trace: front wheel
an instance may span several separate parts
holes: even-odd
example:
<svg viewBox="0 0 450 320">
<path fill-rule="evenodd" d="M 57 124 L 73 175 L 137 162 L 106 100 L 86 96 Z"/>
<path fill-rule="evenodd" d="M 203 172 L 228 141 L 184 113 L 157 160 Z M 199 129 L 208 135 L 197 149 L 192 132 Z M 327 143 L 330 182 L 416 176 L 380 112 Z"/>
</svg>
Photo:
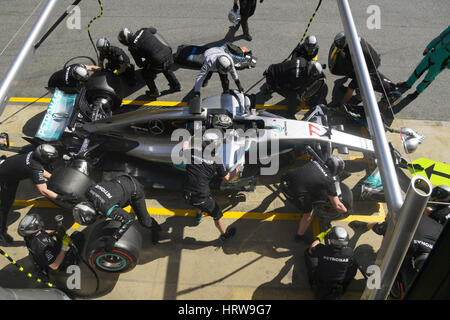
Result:
<svg viewBox="0 0 450 320">
<path fill-rule="evenodd" d="M 98 251 L 91 254 L 89 258 L 89 262 L 90 266 L 97 270 L 106 272 L 117 273 L 123 273 L 133 270 L 137 262 L 137 259 L 129 253 L 119 249 L 115 249 L 107 253 L 105 250 Z"/>
<path fill-rule="evenodd" d="M 142 237 L 138 230 L 132 224 L 130 227 L 120 239 L 114 244 L 114 248 L 110 251 L 105 250 L 102 238 L 106 236 L 111 236 L 120 225 L 117 221 L 107 220 L 98 224 L 92 232 L 87 245 L 86 256 L 90 266 L 97 271 L 112 273 L 123 273 L 131 271 L 136 266 L 142 245 Z"/>
</svg>

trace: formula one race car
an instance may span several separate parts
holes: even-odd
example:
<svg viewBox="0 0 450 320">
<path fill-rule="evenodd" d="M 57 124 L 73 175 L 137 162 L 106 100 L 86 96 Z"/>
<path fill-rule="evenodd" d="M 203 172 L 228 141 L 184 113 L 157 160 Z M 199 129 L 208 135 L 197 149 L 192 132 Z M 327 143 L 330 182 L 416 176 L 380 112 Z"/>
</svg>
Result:
<svg viewBox="0 0 450 320">
<path fill-rule="evenodd" d="M 111 178 L 124 172 L 135 177 L 147 188 L 181 189 L 184 176 L 183 143 L 201 137 L 200 143 L 205 140 L 209 144 L 204 150 L 213 148 L 213 154 L 230 171 L 239 166 L 241 174 L 234 180 L 227 183 L 219 179 L 212 184 L 212 189 L 229 190 L 250 190 L 256 186 L 258 175 L 276 175 L 279 168 L 286 166 L 282 155 L 301 153 L 305 150 L 313 150 L 313 156 L 326 160 L 334 150 L 345 148 L 370 155 L 375 153 L 372 140 L 353 135 L 327 126 L 326 122 L 316 121 L 313 112 L 302 120 L 288 119 L 256 108 L 254 97 L 235 91 L 203 99 L 198 110 L 194 108 L 142 107 L 135 111 L 124 112 L 121 108 L 120 82 L 113 73 L 97 72 L 90 78 L 85 87 L 77 95 L 72 96 L 56 90 L 35 137 L 38 143 L 44 142 L 54 144 L 63 155 L 64 165 L 55 168 L 48 184 L 49 188 L 60 194 L 75 194 L 80 201 L 84 199 L 86 190 L 95 180 Z M 139 240 L 133 235 L 133 248 L 128 248 L 126 243 L 118 243 L 114 255 L 110 257 L 96 241 L 89 241 L 88 259 L 94 267 L 102 271 L 121 272 L 132 269 L 138 257 Z M 338 214 L 321 202 L 314 208 L 317 216 L 331 220 L 346 217 Z M 349 189 L 335 177 L 337 188 L 347 195 Z M 95 238 L 101 237 L 103 231 L 96 231 Z"/>
</svg>

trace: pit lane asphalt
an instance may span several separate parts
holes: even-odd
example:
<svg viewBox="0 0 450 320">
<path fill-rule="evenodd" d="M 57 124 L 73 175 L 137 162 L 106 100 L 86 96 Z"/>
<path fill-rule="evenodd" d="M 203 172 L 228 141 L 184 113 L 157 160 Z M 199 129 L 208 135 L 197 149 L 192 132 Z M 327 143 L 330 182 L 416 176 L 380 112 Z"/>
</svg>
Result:
<svg viewBox="0 0 450 320">
<path fill-rule="evenodd" d="M 238 233 L 226 246 L 218 249 L 213 245 L 218 233 L 210 219 L 205 219 L 199 227 L 192 227 L 192 218 L 176 216 L 165 209 L 183 209 L 180 194 L 148 193 L 148 208 L 157 208 L 155 217 L 164 227 L 165 239 L 156 247 L 145 241 L 138 266 L 132 271 L 109 283 L 111 291 L 99 298 L 109 299 L 312 299 L 307 285 L 303 254 L 306 244 L 294 242 L 293 237 L 297 227 L 295 211 L 281 196 L 276 195 L 276 184 L 258 187 L 256 193 L 244 193 L 245 201 L 235 203 L 224 223 L 238 227 Z M 394 4 L 387 1 L 359 1 L 351 4 L 361 34 L 383 53 L 381 70 L 394 81 L 404 80 L 419 61 L 423 47 L 445 28 L 450 6 L 446 1 L 435 1 L 432 5 L 419 2 L 399 1 Z M 125 25 L 135 29 L 150 23 L 158 27 L 175 49 L 178 44 L 205 44 L 223 39 L 229 24 L 225 18 L 230 6 L 224 2 L 205 3 L 196 0 L 190 2 L 190 8 L 183 7 L 176 1 L 153 1 L 149 4 L 143 1 L 130 1 L 124 10 L 118 0 L 105 3 L 105 15 L 92 26 L 94 37 L 106 36 L 115 42 L 116 33 Z M 266 67 L 285 58 L 301 35 L 317 3 L 309 2 L 300 10 L 300 1 L 283 4 L 267 1 L 258 7 L 250 22 L 254 40 L 248 43 L 241 39 L 235 43 L 249 46 L 258 58 L 257 68 L 238 72 L 246 88 L 258 80 Z M 78 55 L 94 55 L 86 36 L 86 30 L 68 32 L 59 27 L 37 53 L 16 92 L 18 97 L 40 97 L 49 76 L 69 58 Z M 399 117 L 431 120 L 448 120 L 446 109 L 448 74 L 444 71 L 426 92 L 401 113 Z M 412 159 L 423 157 L 444 161 L 448 160 L 448 152 L 430 143 L 435 140 L 445 144 L 450 130 L 447 122 L 433 121 L 412 121 L 397 119 L 394 127 L 406 126 L 427 130 L 427 139 Z M 319 60 L 325 64 L 329 46 L 335 34 L 342 29 L 338 16 L 336 4 L 322 7 L 311 26 L 310 33 L 316 34 L 321 45 Z M 2 43 L 7 43 L 32 9 L 27 1 L 3 1 L 0 5 L 1 24 L 6 26 L 0 38 Z M 35 202 L 35 207 L 16 208 L 9 228 L 16 241 L 12 247 L 2 247 L 14 258 L 29 266 L 23 243 L 16 232 L 19 218 L 31 211 L 41 212 L 48 220 L 61 210 L 37 207 Z M 29 128 L 25 124 L 45 109 L 45 105 L 34 105 L 19 112 L 1 125 L 1 130 L 10 132 L 16 146 L 25 143 L 20 138 Z M 374 259 L 382 239 L 371 232 L 355 233 L 347 227 L 362 264 L 369 265 Z M 4 287 L 21 288 L 35 286 L 5 261 L 0 262 L 0 285 Z M 181 69 L 175 71 L 185 89 L 183 92 L 163 97 L 159 100 L 181 101 L 193 83 L 197 71 Z M 382 11 L 382 29 L 370 31 L 364 28 L 368 4 L 378 4 Z M 24 39 L 22 32 L 0 58 L 0 75 L 4 73 Z M 359 204 L 358 214 L 374 221 L 381 221 L 384 216 L 377 214 L 378 206 L 372 202 Z M 285 220 L 239 217 L 240 212 L 260 212 L 287 213 L 291 219 Z M 352 187 L 366 175 L 368 163 L 354 161 L 355 171 L 346 182 Z M 365 285 L 362 276 L 360 271 L 345 298 L 357 300 Z M 96 1 L 81 3 L 83 27 L 97 12 Z M 16 199 L 32 199 L 37 196 L 30 183 L 22 183 Z M 220 91 L 220 81 L 212 81 L 202 92 L 204 97 Z M 22 108 L 19 103 L 8 107 L 0 119 L 2 121 Z M 282 97 L 275 95 L 264 103 L 280 105 L 285 101 Z M 138 99 L 145 89 L 143 88 L 126 99 Z M 220 200 L 224 207 L 232 200 L 220 195 Z M 330 92 L 333 87 L 334 78 L 327 73 Z M 158 76 L 158 87 L 165 88 L 165 80 Z M 317 223 L 308 232 L 317 234 Z M 346 226 L 347 221 L 332 223 Z M 30 23 L 23 27 L 23 32 L 31 27 Z M 148 12 L 141 10 L 131 8 L 148 8 Z M 362 156 L 350 154 L 354 159 Z"/>
</svg>

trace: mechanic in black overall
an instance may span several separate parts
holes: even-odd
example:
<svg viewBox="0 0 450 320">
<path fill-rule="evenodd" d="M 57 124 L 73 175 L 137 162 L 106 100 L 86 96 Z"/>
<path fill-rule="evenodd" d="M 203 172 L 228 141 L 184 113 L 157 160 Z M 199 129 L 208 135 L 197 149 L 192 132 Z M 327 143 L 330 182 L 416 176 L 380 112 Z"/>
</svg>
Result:
<svg viewBox="0 0 450 320">
<path fill-rule="evenodd" d="M 252 37 L 249 32 L 248 20 L 254 13 L 256 8 L 257 2 L 257 0 L 239 0 L 240 9 L 240 13 L 241 19 L 240 24 L 242 27 L 244 38 L 248 41 L 252 41 Z M 239 11 L 238 0 L 233 0 L 233 9 L 236 13 L 238 9 Z M 263 0 L 260 0 L 260 3 L 263 3 Z M 238 30 L 239 26 L 238 24 L 236 31 Z"/>
<path fill-rule="evenodd" d="M 354 254 L 352 248 L 348 246 L 349 236 L 344 227 L 336 226 L 328 230 L 319 234 L 317 238 L 305 252 L 305 262 L 308 272 L 309 281 L 315 294 L 315 299 L 326 300 L 332 300 L 339 299 L 346 289 L 356 274 L 358 266 L 354 259 Z M 325 245 L 320 242 L 325 240 Z"/>
<path fill-rule="evenodd" d="M 100 67 L 96 66 L 80 64 L 73 64 L 68 66 L 63 69 L 53 73 L 48 82 L 48 89 L 53 92 L 57 88 L 67 93 L 76 93 L 79 89 L 81 84 L 87 81 L 89 77 L 89 71 L 96 71 L 100 70 Z"/>
<path fill-rule="evenodd" d="M 350 51 L 345 35 L 343 31 L 335 36 L 333 43 L 335 47 L 334 52 L 330 52 L 330 72 L 335 75 L 343 75 L 351 79 L 341 103 L 347 103 L 352 97 L 354 92 L 359 89 L 354 68 L 352 63 Z M 384 94 L 384 90 L 387 93 L 396 94 L 397 100 L 390 102 L 393 103 L 400 98 L 401 94 L 395 84 L 385 77 L 378 69 L 381 63 L 381 57 L 376 51 L 364 38 L 360 38 L 360 43 L 373 86 L 373 90 Z M 360 94 L 356 96 L 357 101 L 362 101 Z"/>
<path fill-rule="evenodd" d="M 300 57 L 302 57 L 308 61 L 313 61 L 311 60 L 317 61 L 318 57 L 319 45 L 318 45 L 316 37 L 312 35 L 306 38 L 302 43 L 297 45 L 293 52 L 291 60 L 292 59 L 296 59 Z"/>
<path fill-rule="evenodd" d="M 13 240 L 11 236 L 7 234 L 7 218 L 13 204 L 20 181 L 30 178 L 32 182 L 36 187 L 40 194 L 50 199 L 55 199 L 61 201 L 68 201 L 73 200 L 73 195 L 59 195 L 47 188 L 46 179 L 50 179 L 51 174 L 43 167 L 55 161 L 58 156 L 57 150 L 52 146 L 48 144 L 42 144 L 33 151 L 23 154 L 19 154 L 6 158 L 4 155 L 0 160 L 0 178 L 1 196 L 0 215 L 0 242 L 7 243 L 11 243 Z"/>
<path fill-rule="evenodd" d="M 128 175 L 120 175 L 109 181 L 102 181 L 90 187 L 86 193 L 87 202 L 78 203 L 73 210 L 73 215 L 76 222 L 82 225 L 87 225 L 93 223 L 99 215 L 121 222 L 121 226 L 113 233 L 112 237 L 104 237 L 106 250 L 112 250 L 116 241 L 118 241 L 128 229 L 134 221 L 136 215 L 140 224 L 151 231 L 151 239 L 153 244 L 157 244 L 159 240 L 159 234 L 161 228 L 155 219 L 148 214 L 145 199 L 145 193 L 143 187 L 135 178 Z M 124 210 L 130 204 L 135 214 Z"/>
<path fill-rule="evenodd" d="M 77 260 L 74 252 L 70 246 L 72 241 L 67 235 L 49 230 L 45 230 L 44 223 L 40 215 L 35 213 L 28 214 L 19 222 L 18 233 L 24 238 L 26 246 L 37 268 L 39 273 L 45 275 L 48 279 L 48 274 L 49 270 L 64 270 L 68 265 L 76 264 Z"/>
<path fill-rule="evenodd" d="M 339 213 L 344 213 L 348 210 L 338 197 L 333 177 L 339 175 L 344 169 L 345 163 L 340 157 L 332 155 L 322 166 L 316 160 L 311 161 L 300 167 L 288 171 L 281 179 L 281 188 L 287 197 L 300 211 L 303 215 L 299 223 L 297 233 L 295 239 L 301 241 L 306 241 L 305 234 L 312 220 L 313 214 L 313 202 L 320 200 L 329 200 L 331 204 Z"/>
<path fill-rule="evenodd" d="M 305 89 L 321 76 L 323 70 L 321 65 L 316 61 L 309 61 L 303 57 L 298 57 L 298 58 L 287 60 L 280 63 L 270 65 L 267 70 L 263 73 L 266 79 L 266 91 L 270 94 L 275 91 L 284 96 L 288 99 L 288 105 L 289 113 L 293 115 L 298 111 L 296 109 L 300 102 L 300 98 Z"/>
<path fill-rule="evenodd" d="M 184 197 L 187 203 L 197 208 L 196 217 L 196 223 L 199 225 L 205 212 L 212 217 L 216 227 L 220 233 L 219 241 L 224 242 L 231 238 L 236 233 L 234 228 L 226 229 L 222 218 L 223 214 L 221 208 L 211 194 L 210 187 L 210 183 L 216 175 L 226 181 L 230 181 L 238 172 L 238 168 L 232 172 L 227 172 L 225 166 L 214 161 L 214 159 L 209 159 L 205 156 L 201 155 L 206 146 L 205 142 L 202 149 L 195 150 L 189 146 L 189 140 L 183 144 L 183 151 L 186 156 L 186 174 L 184 184 Z M 201 156 L 195 155 L 198 151 Z"/>
<path fill-rule="evenodd" d="M 174 73 L 170 70 L 174 63 L 172 52 L 171 48 L 165 39 L 158 33 L 156 28 L 151 27 L 140 29 L 133 34 L 128 28 L 122 29 L 118 35 L 118 39 L 123 45 L 127 46 L 129 51 L 133 57 L 137 66 L 143 69 L 143 77 L 149 89 L 146 94 L 151 97 L 157 97 L 161 95 L 156 86 L 155 81 L 157 74 L 163 73 L 169 83 L 170 91 L 174 92 L 181 91 L 182 88 Z"/>
<path fill-rule="evenodd" d="M 130 59 L 126 53 L 120 48 L 115 46 L 111 46 L 109 41 L 105 38 L 101 38 L 96 41 L 96 46 L 99 52 L 99 58 L 98 65 L 103 69 L 113 72 L 117 72 L 117 75 L 123 75 L 126 82 L 128 86 L 133 87 L 136 85 L 135 67 L 131 64 Z M 107 62 L 105 66 L 105 59 Z"/>
</svg>

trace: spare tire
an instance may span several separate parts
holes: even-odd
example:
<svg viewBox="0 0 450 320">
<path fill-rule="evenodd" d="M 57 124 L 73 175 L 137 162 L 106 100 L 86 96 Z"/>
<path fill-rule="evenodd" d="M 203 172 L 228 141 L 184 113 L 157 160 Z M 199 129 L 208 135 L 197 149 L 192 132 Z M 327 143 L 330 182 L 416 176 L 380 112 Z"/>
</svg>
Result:
<svg viewBox="0 0 450 320">
<path fill-rule="evenodd" d="M 60 167 L 53 172 L 51 177 L 47 183 L 48 188 L 53 191 L 57 193 L 62 195 L 73 194 L 77 196 L 80 201 L 86 200 L 85 194 L 88 189 L 94 182 L 89 176 L 85 174 L 80 171 L 70 167 Z M 55 204 L 61 207 L 66 208 L 70 208 L 74 205 L 56 200 L 52 200 Z"/>
<path fill-rule="evenodd" d="M 104 247 L 103 237 L 112 235 L 116 229 L 120 227 L 120 223 L 112 220 L 103 221 L 97 225 L 91 234 L 87 244 L 86 255 L 87 260 L 91 267 L 97 271 L 111 273 L 123 273 L 131 271 L 136 266 L 142 245 L 142 237 L 138 230 L 132 225 L 119 240 L 115 244 L 113 249 L 107 252 Z"/>
</svg>

